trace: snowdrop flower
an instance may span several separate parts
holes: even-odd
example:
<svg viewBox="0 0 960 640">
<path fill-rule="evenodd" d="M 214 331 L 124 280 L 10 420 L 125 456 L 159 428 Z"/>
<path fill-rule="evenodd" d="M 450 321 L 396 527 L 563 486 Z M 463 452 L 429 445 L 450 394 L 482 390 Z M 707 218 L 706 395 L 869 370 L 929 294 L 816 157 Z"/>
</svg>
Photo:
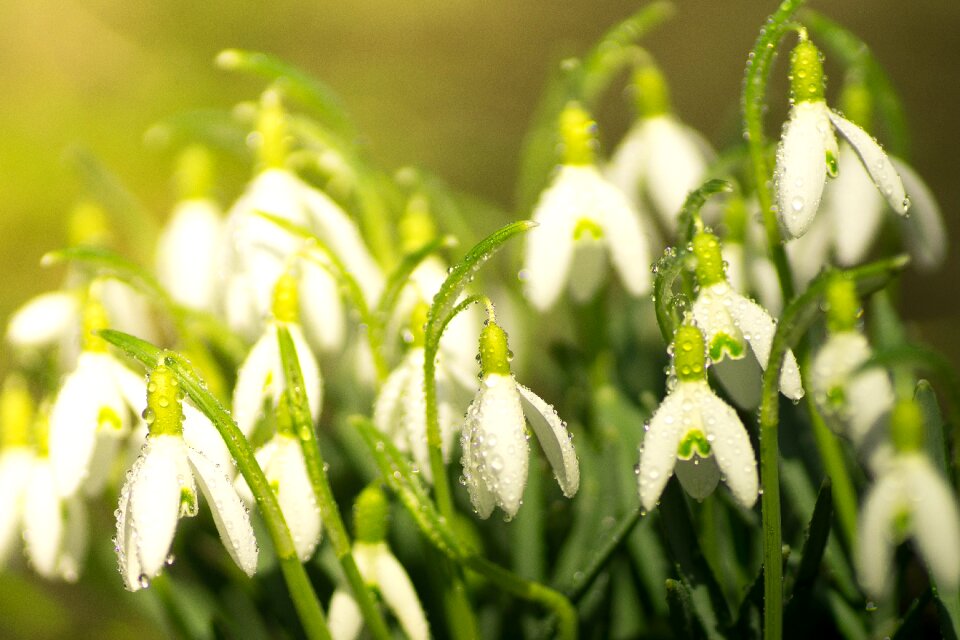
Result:
<svg viewBox="0 0 960 640">
<path fill-rule="evenodd" d="M 271 406 L 276 407 L 285 388 L 285 379 L 278 345 L 277 328 L 282 323 L 287 327 L 295 348 L 304 379 L 305 391 L 313 420 L 318 419 L 322 402 L 322 381 L 317 360 L 306 341 L 298 322 L 298 288 L 296 279 L 289 273 L 283 273 L 275 283 L 273 301 L 273 315 L 260 339 L 256 342 L 238 371 L 233 397 L 233 416 L 242 432 L 249 438 L 264 413 L 264 405 L 267 400 Z"/>
<path fill-rule="evenodd" d="M 637 100 L 639 118 L 619 144 L 605 170 L 605 175 L 640 208 L 639 192 L 647 194 L 665 227 L 671 233 L 675 230 L 677 216 L 689 192 L 702 184 L 710 160 L 714 154 L 707 141 L 696 131 L 680 122 L 671 111 L 667 84 L 659 69 L 654 64 L 644 64 L 634 72 L 633 82 Z"/>
<path fill-rule="evenodd" d="M 331 198 L 307 184 L 283 166 L 285 151 L 284 115 L 276 93 L 268 91 L 264 96 L 260 122 L 261 150 L 265 168 L 257 175 L 230 210 L 227 219 L 227 244 L 224 257 L 227 276 L 225 307 L 228 322 L 233 329 L 250 337 L 257 335 L 270 308 L 272 287 L 276 281 L 289 267 L 289 259 L 303 249 L 304 242 L 258 214 L 265 212 L 311 230 L 336 254 L 357 281 L 369 304 L 374 303 L 383 285 L 383 276 L 364 243 L 356 224 Z M 317 347 L 332 348 L 341 346 L 343 335 L 343 308 L 337 285 L 327 271 L 305 260 L 302 265 L 301 298 L 304 324 L 311 326 L 321 342 Z"/>
<path fill-rule="evenodd" d="M 360 493 L 354 506 L 356 537 L 352 552 L 360 574 L 368 586 L 377 590 L 385 603 L 393 613 L 407 638 L 414 640 L 427 640 L 430 636 L 428 622 L 410 578 L 385 541 L 389 506 L 383 493 L 379 488 L 371 486 Z M 328 622 L 333 640 L 353 640 L 358 637 L 362 628 L 363 619 L 359 607 L 348 590 L 339 587 L 334 593 L 329 607 Z"/>
<path fill-rule="evenodd" d="M 647 425 L 640 453 L 638 484 L 642 507 L 648 511 L 656 505 L 671 475 L 675 473 L 686 491 L 696 499 L 702 500 L 713 491 L 722 475 L 737 501 L 747 509 L 754 505 L 758 495 L 758 481 L 755 458 L 749 437 L 735 410 L 716 396 L 708 384 L 706 376 L 706 352 L 703 334 L 697 327 L 686 323 L 677 328 L 672 347 L 672 373 L 667 395 Z"/>
<path fill-rule="evenodd" d="M 0 566 L 4 565 L 17 542 L 23 519 L 24 497 L 28 489 L 35 454 L 30 442 L 30 432 L 33 420 L 33 403 L 25 383 L 19 376 L 11 375 L 6 379 L 0 395 L 0 458 Z"/>
<path fill-rule="evenodd" d="M 734 376 L 731 370 L 728 376 L 720 362 L 745 358 L 748 346 L 760 367 L 766 368 L 777 323 L 763 307 L 734 290 L 727 280 L 719 240 L 711 233 L 702 230 L 693 239 L 693 249 L 696 260 L 696 275 L 699 291 L 692 308 L 693 320 L 706 336 L 708 352 L 711 361 L 718 365 L 717 372 L 723 385 L 746 406 L 753 404 L 747 389 L 738 391 L 730 379 Z M 804 395 L 798 366 L 792 351 L 787 351 L 781 371 L 780 380 L 780 392 L 796 402 Z"/>
<path fill-rule="evenodd" d="M 544 311 L 552 307 L 567 285 L 574 300 L 583 304 L 594 295 L 604 279 L 606 249 L 628 292 L 636 296 L 645 294 L 651 287 L 649 250 L 637 213 L 623 192 L 603 177 L 593 163 L 593 122 L 580 106 L 570 104 L 561 116 L 561 128 L 564 140 L 565 159 L 549 186 L 542 194 L 531 218 L 540 225 L 527 235 L 523 271 L 526 296 L 537 310 Z"/>
<path fill-rule="evenodd" d="M 510 370 L 506 333 L 490 318 L 480 335 L 481 385 L 467 411 L 466 420 L 461 433 L 463 480 L 469 491 L 473 507 L 481 518 L 488 518 L 496 505 L 503 510 L 507 519 L 514 518 L 519 508 L 527 478 L 529 450 L 524 422 L 526 416 L 544 451 L 565 497 L 573 497 L 579 488 L 579 464 L 566 425 L 551 406 L 530 390 L 517 383 Z"/>
<path fill-rule="evenodd" d="M 277 498 L 286 523 L 291 533 L 298 556 L 303 563 L 309 560 L 318 546 L 321 536 L 321 514 L 306 466 L 300 442 L 295 433 L 291 418 L 288 394 L 284 393 L 277 410 L 277 433 L 262 447 L 256 452 L 255 456 Z M 240 475 L 235 483 L 239 494 L 249 506 L 256 501 L 245 479 Z"/>
<path fill-rule="evenodd" d="M 121 440 L 130 431 L 130 413 L 142 409 L 143 378 L 132 372 L 109 353 L 107 343 L 93 332 L 110 326 L 104 308 L 91 296 L 85 303 L 83 313 L 83 349 L 78 358 L 76 368 L 66 376 L 51 408 L 50 421 L 49 450 L 58 493 L 65 497 L 75 494 L 81 487 L 90 495 L 98 493 L 108 478 L 114 456 Z"/>
<path fill-rule="evenodd" d="M 425 408 L 423 328 L 428 308 L 421 302 L 415 309 L 410 324 L 413 343 L 403 360 L 386 379 L 377 397 L 374 407 L 373 421 L 377 428 L 390 437 L 400 451 L 410 454 L 426 480 L 432 483 L 432 471 L 430 467 Z M 462 369 L 455 353 L 451 354 L 445 349 L 447 333 L 443 334 L 437 359 L 437 405 L 444 461 L 448 461 L 456 431 L 460 427 L 464 408 L 469 402 L 476 378 Z"/>
<path fill-rule="evenodd" d="M 200 452 L 187 446 L 183 439 L 181 398 L 177 380 L 168 368 L 161 364 L 151 372 L 148 379 L 145 419 L 151 429 L 139 457 L 128 474 L 120 494 L 115 543 L 121 575 L 126 589 L 133 591 L 143 588 L 171 562 L 170 549 L 179 517 L 193 517 L 198 511 L 198 486 L 210 505 L 217 529 L 230 556 L 248 576 L 256 572 L 258 549 L 247 510 L 223 471 Z"/>
<path fill-rule="evenodd" d="M 855 152 L 876 186 L 897 213 L 906 215 L 910 203 L 899 175 L 886 154 L 872 137 L 861 128 L 827 107 L 824 97 L 824 79 L 820 51 L 803 35 L 791 55 L 791 89 L 793 105 L 777 151 L 776 182 L 778 214 L 781 225 L 789 238 L 800 237 L 806 232 L 818 209 L 827 176 L 834 177 L 838 174 L 838 147 L 834 129 L 842 136 Z"/>
<path fill-rule="evenodd" d="M 858 530 L 859 536 L 855 559 L 860 581 L 865 590 L 874 597 L 882 597 L 889 590 L 894 547 L 909 536 L 913 537 L 937 587 L 944 592 L 955 592 L 960 582 L 960 520 L 955 497 L 947 482 L 922 452 L 922 417 L 915 403 L 907 401 L 898 404 L 894 410 L 891 423 L 897 454 L 877 479 L 863 502 Z"/>
<path fill-rule="evenodd" d="M 841 276 L 833 279 L 827 289 L 827 315 L 829 334 L 827 339 L 814 356 L 810 383 L 815 403 L 829 425 L 836 431 L 849 437 L 860 454 L 875 473 L 888 460 L 892 452 L 887 441 L 888 432 L 886 422 L 894 403 L 893 387 L 886 371 L 877 367 L 860 372 L 860 368 L 871 356 L 871 350 L 866 338 L 857 328 L 859 306 L 853 282 Z"/>
<path fill-rule="evenodd" d="M 209 195 L 212 178 L 212 161 L 208 152 L 200 146 L 193 146 L 184 151 L 180 158 L 177 174 L 181 198 L 157 241 L 156 258 L 156 269 L 159 281 L 176 301 L 192 309 L 213 312 L 218 309 L 220 285 L 219 281 L 221 258 L 219 254 L 223 235 L 223 224 L 220 207 Z"/>
</svg>

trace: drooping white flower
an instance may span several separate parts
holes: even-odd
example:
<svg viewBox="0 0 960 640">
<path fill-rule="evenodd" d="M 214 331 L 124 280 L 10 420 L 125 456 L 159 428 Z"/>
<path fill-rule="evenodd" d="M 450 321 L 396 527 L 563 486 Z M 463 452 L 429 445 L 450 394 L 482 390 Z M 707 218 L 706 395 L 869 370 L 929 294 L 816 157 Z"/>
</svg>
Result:
<svg viewBox="0 0 960 640">
<path fill-rule="evenodd" d="M 0 455 L 0 566 L 4 565 L 12 552 L 16 547 L 23 524 L 24 501 L 30 482 L 34 459 L 33 451 L 27 446 L 4 447 Z"/>
<path fill-rule="evenodd" d="M 299 558 L 303 563 L 311 558 L 321 539 L 321 514 L 306 467 L 300 442 L 294 435 L 278 432 L 262 447 L 256 452 L 255 456 L 277 498 L 286 523 L 290 531 Z M 242 475 L 236 479 L 237 491 L 248 505 L 254 504 L 254 497 Z"/>
<path fill-rule="evenodd" d="M 828 107 L 823 96 L 823 73 L 819 50 L 810 41 L 803 39 L 792 52 L 791 61 L 793 104 L 777 151 L 776 184 L 778 214 L 781 225 L 789 238 L 801 237 L 805 232 L 817 213 L 827 176 L 835 177 L 838 170 L 838 147 L 834 130 L 842 136 L 857 155 L 876 187 L 898 214 L 906 215 L 910 203 L 900 177 L 886 154 L 875 140 L 862 129 Z M 856 215 L 848 211 L 846 215 Z"/>
<path fill-rule="evenodd" d="M 755 457 L 748 435 L 735 410 L 716 396 L 707 383 L 704 340 L 700 330 L 686 323 L 678 329 L 673 342 L 673 366 L 675 382 L 647 425 L 640 453 L 638 485 L 643 509 L 650 510 L 656 505 L 671 475 L 675 473 L 686 491 L 700 501 L 713 491 L 722 475 L 737 501 L 747 509 L 753 506 L 758 496 L 758 482 Z"/>
<path fill-rule="evenodd" d="M 53 404 L 50 416 L 49 450 L 57 488 L 61 496 L 73 496 L 81 487 L 91 496 L 102 490 L 112 468 L 112 461 L 121 440 L 129 432 L 132 413 L 138 413 L 143 407 L 143 378 L 129 370 L 112 355 L 104 350 L 84 350 L 78 358 L 76 369 L 66 376 Z"/>
<path fill-rule="evenodd" d="M 880 368 L 858 370 L 871 357 L 871 350 L 865 336 L 854 330 L 831 333 L 814 356 L 810 383 L 816 405 L 828 423 L 837 431 L 849 437 L 860 454 L 875 473 L 892 452 L 887 442 L 888 434 L 886 420 L 894 404 L 893 388 L 887 372 Z"/>
<path fill-rule="evenodd" d="M 717 365 L 717 373 L 725 387 L 745 406 L 755 405 L 756 389 L 752 394 L 742 385 L 735 386 L 729 382 L 724 361 L 744 358 L 750 350 L 761 368 L 766 368 L 777 323 L 763 307 L 733 289 L 726 278 L 720 246 L 716 236 L 707 232 L 700 232 L 695 237 L 693 243 L 697 264 L 696 271 L 699 290 L 692 308 L 693 320 L 705 335 L 710 359 Z M 804 396 L 798 365 L 792 351 L 787 350 L 780 373 L 780 391 L 793 401 Z M 750 386 L 760 389 L 759 383 Z"/>
<path fill-rule="evenodd" d="M 208 198 L 191 198 L 178 203 L 157 241 L 156 255 L 157 275 L 160 282 L 177 302 L 193 309 L 213 312 L 219 308 L 220 288 L 220 267 L 222 260 L 219 254 L 223 235 L 223 224 L 219 204 Z"/>
<path fill-rule="evenodd" d="M 56 344 L 66 337 L 77 333 L 80 310 L 80 299 L 76 294 L 65 291 L 55 291 L 41 294 L 29 300 L 11 314 L 6 331 L 6 340 L 15 347 L 22 349 L 31 349 L 42 348 Z"/>
<path fill-rule="evenodd" d="M 894 547 L 909 536 L 913 538 L 938 588 L 946 592 L 954 592 L 960 583 L 960 519 L 955 498 L 946 481 L 925 456 L 919 453 L 904 453 L 896 456 L 875 482 L 863 503 L 858 530 L 859 534 L 855 558 L 860 581 L 865 590 L 874 597 L 881 597 L 888 591 L 893 573 L 892 560 Z"/>
<path fill-rule="evenodd" d="M 508 519 L 515 516 L 519 508 L 527 478 L 529 450 L 525 428 L 525 416 L 542 447 L 564 495 L 571 498 L 579 489 L 579 464 L 566 425 L 551 406 L 530 390 L 517 383 L 510 370 L 507 357 L 506 333 L 492 321 L 485 326 L 481 335 L 481 366 L 483 373 L 480 387 L 467 411 L 466 420 L 461 432 L 463 480 L 469 491 L 473 506 L 480 517 L 488 518 L 496 505 L 502 509 Z"/>
<path fill-rule="evenodd" d="M 314 422 L 319 417 L 322 401 L 322 381 L 318 362 L 305 339 L 297 319 L 297 283 L 291 274 L 284 274 L 275 282 L 274 316 L 267 325 L 263 334 L 254 345 L 238 372 L 233 395 L 233 416 L 242 432 L 249 437 L 259 419 L 263 416 L 265 401 L 276 407 L 286 386 L 278 342 L 278 326 L 282 322 L 288 329 L 296 351 L 304 382 L 304 389 Z"/>
<path fill-rule="evenodd" d="M 225 251 L 225 269 L 227 276 L 225 308 L 230 326 L 245 335 L 256 335 L 270 308 L 272 289 L 276 281 L 289 267 L 290 258 L 303 249 L 304 242 L 257 213 L 266 212 L 315 232 L 339 258 L 358 283 L 369 304 L 375 301 L 383 285 L 383 276 L 363 242 L 357 226 L 334 201 L 285 169 L 269 168 L 259 174 L 230 210 L 227 221 L 228 242 Z M 300 284 L 311 289 L 302 294 L 304 324 L 316 325 L 318 334 L 322 336 L 334 311 L 341 308 L 335 285 L 320 280 L 331 278 L 326 271 L 318 268 Z M 322 293 L 324 304 L 312 304 Z M 304 263 L 304 270 L 314 268 Z"/>
<path fill-rule="evenodd" d="M 220 468 L 200 452 L 187 446 L 182 433 L 183 416 L 177 380 L 166 366 L 159 365 L 151 371 L 147 388 L 147 409 L 144 416 L 151 429 L 139 457 L 128 474 L 120 494 L 115 543 L 121 575 L 126 588 L 133 591 L 143 588 L 171 562 L 170 549 L 179 518 L 197 515 L 199 505 L 198 487 L 210 505 L 215 524 L 229 554 L 240 568 L 250 576 L 256 571 L 258 550 L 248 513 L 230 480 Z"/>
<path fill-rule="evenodd" d="M 23 500 L 23 535 L 26 554 L 34 570 L 44 578 L 76 582 L 82 569 L 88 541 L 86 507 L 78 495 L 62 497 L 56 484 L 54 467 L 51 460 L 44 456 L 36 456 L 33 462 Z"/>
<path fill-rule="evenodd" d="M 650 290 L 649 248 L 637 213 L 623 192 L 603 177 L 593 164 L 589 138 L 593 123 L 582 109 L 571 105 L 565 110 L 561 125 L 567 145 L 567 158 L 558 170 L 551 184 L 541 195 L 531 218 L 540 225 L 527 234 L 523 270 L 525 295 L 537 309 L 543 311 L 551 308 L 567 285 L 576 302 L 585 302 L 593 296 L 604 279 L 606 250 L 629 294 L 639 296 Z"/>
</svg>

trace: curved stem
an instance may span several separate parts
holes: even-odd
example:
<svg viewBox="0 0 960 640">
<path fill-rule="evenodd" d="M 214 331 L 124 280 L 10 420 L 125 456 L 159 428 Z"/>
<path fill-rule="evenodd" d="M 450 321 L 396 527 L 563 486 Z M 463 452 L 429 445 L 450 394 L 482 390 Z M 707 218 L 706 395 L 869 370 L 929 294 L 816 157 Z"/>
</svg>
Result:
<svg viewBox="0 0 960 640">
<path fill-rule="evenodd" d="M 742 105 L 745 135 L 759 204 L 763 218 L 769 252 L 776 268 L 784 302 L 789 302 L 794 294 L 792 274 L 782 242 L 775 213 L 770 185 L 772 173 L 767 158 L 767 144 L 764 132 L 763 120 L 766 92 L 770 69 L 779 41 L 793 27 L 790 23 L 796 11 L 805 0 L 784 0 L 776 11 L 768 20 L 749 56 L 746 68 Z"/>
</svg>

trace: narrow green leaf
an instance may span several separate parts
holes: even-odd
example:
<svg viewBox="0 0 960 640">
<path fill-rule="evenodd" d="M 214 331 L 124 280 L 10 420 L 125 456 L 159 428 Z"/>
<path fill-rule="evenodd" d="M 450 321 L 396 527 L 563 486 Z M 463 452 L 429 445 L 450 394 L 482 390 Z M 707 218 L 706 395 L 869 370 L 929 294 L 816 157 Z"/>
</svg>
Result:
<svg viewBox="0 0 960 640">
<path fill-rule="evenodd" d="M 890 640 L 910 640 L 920 637 L 921 631 L 921 624 L 924 610 L 929 604 L 933 595 L 932 590 L 928 588 L 919 597 L 915 598 L 908 608 L 894 634 L 890 636 Z M 952 629 L 947 630 L 943 630 L 943 638 L 949 638 L 956 639 Z"/>
<path fill-rule="evenodd" d="M 706 202 L 711 196 L 733 192 L 733 185 L 728 181 L 716 179 L 712 179 L 707 181 L 698 188 L 690 192 L 686 198 L 677 219 L 677 246 L 684 247 L 691 242 L 699 227 L 699 213 Z"/>
<path fill-rule="evenodd" d="M 825 552 L 833 518 L 832 492 L 829 478 L 825 478 L 819 491 L 811 519 L 808 525 L 800 562 L 795 575 L 790 598 L 784 612 L 785 627 L 789 629 L 801 629 L 809 615 L 808 607 L 811 601 L 815 584 Z"/>
<path fill-rule="evenodd" d="M 682 321 L 683 311 L 689 308 L 689 300 L 684 294 L 676 295 L 673 290 L 675 281 L 688 269 L 689 254 L 684 251 L 678 252 L 673 247 L 668 247 L 654 266 L 654 274 L 653 298 L 658 326 L 665 343 L 669 345 L 672 341 L 674 333 Z"/>
<path fill-rule="evenodd" d="M 707 637 L 700 622 L 693 613 L 693 606 L 690 594 L 683 582 L 667 578 L 665 582 L 667 603 L 669 610 L 669 618 L 674 637 L 679 638 L 698 639 Z"/>
</svg>

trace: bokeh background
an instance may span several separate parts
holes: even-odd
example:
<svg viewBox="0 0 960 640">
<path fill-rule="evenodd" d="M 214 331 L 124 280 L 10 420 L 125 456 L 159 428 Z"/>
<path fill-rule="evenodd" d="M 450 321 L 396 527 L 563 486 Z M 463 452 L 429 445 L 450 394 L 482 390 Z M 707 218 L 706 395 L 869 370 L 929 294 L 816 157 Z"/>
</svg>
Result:
<svg viewBox="0 0 960 640">
<path fill-rule="evenodd" d="M 480 196 L 521 217 L 530 212 L 513 210 L 513 199 L 521 140 L 549 72 L 562 57 L 584 53 L 605 29 L 641 6 L 633 0 L 593 0 L 576 3 L 558 0 L 354 0 L 350 2 L 184 0 L 2 0 L 0 14 L 0 323 L 30 295 L 58 285 L 63 273 L 39 268 L 40 255 L 65 243 L 63 216 L 85 191 L 65 157 L 70 148 L 86 148 L 113 170 L 160 222 L 172 204 L 169 154 L 143 144 L 148 126 L 172 114 L 197 107 L 228 108 L 238 101 L 255 99 L 262 83 L 215 69 L 212 58 L 223 48 L 236 47 L 273 52 L 321 78 L 342 97 L 380 166 L 390 169 L 409 164 L 424 166 L 445 178 L 454 188 Z M 958 237 L 960 109 L 960 4 L 954 0 L 852 0 L 814 2 L 810 3 L 864 38 L 888 71 L 905 104 L 912 137 L 910 160 L 938 197 L 954 238 Z M 678 0 L 676 16 L 643 42 L 668 74 L 677 113 L 718 145 L 739 135 L 738 101 L 745 57 L 774 2 L 754 0 Z M 88 591 L 46 585 L 7 574 L 0 579 L 0 637 L 31 630 L 29 637 L 128 637 L 135 625 L 115 603 L 120 588 Z M 948 263 L 933 278 L 907 274 L 902 289 L 903 313 L 923 338 L 960 363 L 960 341 L 956 336 L 960 307 L 960 253 L 953 239 Z M 600 119 L 607 148 L 628 125 L 627 99 L 615 93 Z M 782 91 L 770 112 L 772 133 L 786 110 Z M 782 59 L 774 74 L 785 75 Z"/>
</svg>

